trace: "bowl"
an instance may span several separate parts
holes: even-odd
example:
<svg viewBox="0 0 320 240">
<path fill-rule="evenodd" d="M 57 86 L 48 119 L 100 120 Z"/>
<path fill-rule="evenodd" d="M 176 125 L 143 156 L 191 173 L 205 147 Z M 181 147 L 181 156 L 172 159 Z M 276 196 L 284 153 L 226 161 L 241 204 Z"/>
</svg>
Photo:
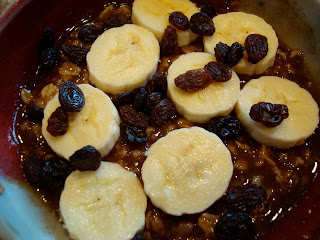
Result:
<svg viewBox="0 0 320 240">
<path fill-rule="evenodd" d="M 39 194 L 25 183 L 17 151 L 18 136 L 14 132 L 15 111 L 17 107 L 16 101 L 19 97 L 20 87 L 34 79 L 39 59 L 37 54 L 38 42 L 45 27 L 49 26 L 54 29 L 56 36 L 60 36 L 68 29 L 101 12 L 107 2 L 106 0 L 96 0 L 92 2 L 81 0 L 77 1 L 67 0 L 17 0 L 0 18 L 0 44 L 1 48 L 0 59 L 1 84 L 0 93 L 0 171 L 1 175 L 0 202 L 0 239 L 68 239 L 66 232 L 56 217 L 50 210 Z M 270 1 L 260 0 L 254 2 L 250 0 L 242 0 L 239 8 L 245 12 L 257 14 L 262 17 L 274 27 L 280 39 L 290 47 L 302 49 L 305 54 L 306 64 L 313 82 L 312 94 L 319 106 L 320 100 L 320 44 L 320 1 L 312 0 L 299 1 L 287 0 Z M 319 189 L 320 179 L 317 175 L 313 182 L 299 199 L 297 205 L 275 224 L 269 232 L 264 235 L 261 239 L 320 239 L 320 193 Z M 313 137 L 311 148 L 317 156 L 314 172 L 318 173 L 317 164 L 320 156 L 317 144 L 320 142 L 319 129 Z M 223 0 L 215 4 L 226 4 Z"/>
</svg>

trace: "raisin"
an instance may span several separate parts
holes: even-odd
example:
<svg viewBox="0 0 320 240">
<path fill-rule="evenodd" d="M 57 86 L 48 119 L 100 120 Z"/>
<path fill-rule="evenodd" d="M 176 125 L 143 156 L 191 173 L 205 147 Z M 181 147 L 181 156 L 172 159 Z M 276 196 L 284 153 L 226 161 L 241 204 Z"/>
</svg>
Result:
<svg viewBox="0 0 320 240">
<path fill-rule="evenodd" d="M 175 79 L 175 84 L 176 86 L 184 91 L 189 92 L 195 92 L 205 88 L 209 86 L 213 81 L 213 80 L 209 71 L 205 69 L 196 69 L 194 70 L 190 70 L 185 73 L 181 74 L 177 77 Z"/>
<path fill-rule="evenodd" d="M 141 233 L 137 233 L 139 234 L 136 234 L 132 240 L 143 240 L 144 239 L 142 234 Z"/>
<path fill-rule="evenodd" d="M 141 112 L 137 112 L 132 106 L 128 105 L 124 105 L 119 107 L 119 111 L 121 119 L 123 122 L 140 128 L 145 128 L 148 126 L 149 122 L 149 117 L 143 113 Z"/>
<path fill-rule="evenodd" d="M 83 107 L 84 107 L 85 101 L 85 97 L 82 91 L 75 83 L 68 81 L 66 81 L 60 86 L 59 91 L 59 101 L 63 109 L 68 112 L 80 112 Z"/>
<path fill-rule="evenodd" d="M 139 87 L 136 92 L 135 98 L 133 102 L 133 106 L 136 111 L 143 111 L 145 106 L 148 95 L 148 92 L 146 88 L 144 87 Z"/>
<path fill-rule="evenodd" d="M 146 132 L 144 128 L 140 128 L 126 124 L 120 128 L 123 130 L 121 131 L 123 139 L 128 142 L 130 143 L 137 144 L 141 144 L 146 142 L 147 141 L 147 137 Z"/>
<path fill-rule="evenodd" d="M 243 56 L 243 51 L 244 53 L 245 49 L 240 43 L 236 42 L 231 45 L 230 50 L 229 52 L 225 63 L 230 67 L 236 66 L 239 61 L 240 61 Z"/>
<path fill-rule="evenodd" d="M 155 92 L 159 92 L 165 94 L 166 94 L 167 90 L 167 74 L 165 73 L 160 73 L 156 72 L 152 77 L 152 79 L 151 80 L 147 82 L 146 87 L 148 89 L 149 93 Z"/>
<path fill-rule="evenodd" d="M 47 27 L 44 31 L 41 38 L 39 42 L 39 51 L 40 53 L 45 50 L 49 48 L 54 48 L 54 35 L 52 29 L 49 27 Z"/>
<path fill-rule="evenodd" d="M 212 79 L 218 82 L 225 82 L 231 79 L 232 75 L 232 70 L 228 66 L 221 62 L 212 62 L 214 61 L 210 62 L 205 66 L 205 70 L 206 69 L 210 72 Z"/>
<path fill-rule="evenodd" d="M 98 169 L 101 163 L 101 153 L 94 147 L 90 145 L 88 145 L 74 152 L 72 156 L 70 158 L 69 157 L 72 168 L 81 171 L 94 171 Z"/>
<path fill-rule="evenodd" d="M 236 139 L 240 137 L 243 133 L 244 132 L 244 128 L 240 121 L 235 116 L 231 115 L 227 116 L 223 116 L 213 117 L 208 124 L 208 131 L 212 132 L 218 135 L 221 139 L 225 140 L 230 139 Z"/>
<path fill-rule="evenodd" d="M 203 36 L 211 36 L 214 34 L 215 30 L 214 24 L 211 18 L 207 15 L 204 13 L 200 12 L 192 15 L 190 19 L 190 28 L 192 32 L 198 35 Z"/>
<path fill-rule="evenodd" d="M 116 27 L 120 27 L 126 24 L 130 24 L 132 23 L 131 19 L 131 15 L 129 14 L 116 14 L 111 16 L 103 22 L 102 27 L 104 31 L 109 29 L 112 28 Z"/>
<path fill-rule="evenodd" d="M 173 55 L 177 53 L 179 49 L 178 44 L 178 39 L 176 31 L 172 26 L 167 26 L 162 37 L 161 46 L 161 56 L 169 56 Z"/>
<path fill-rule="evenodd" d="M 219 42 L 215 47 L 214 49 L 215 53 L 216 60 L 221 62 L 226 63 L 227 57 L 230 49 L 230 45 L 229 47 L 228 45 L 221 42 Z"/>
<path fill-rule="evenodd" d="M 168 98 L 166 98 L 162 100 L 153 108 L 151 115 L 152 123 L 157 126 L 160 126 L 168 122 L 172 118 L 176 115 L 176 110 L 174 105 L 170 99 Z"/>
<path fill-rule="evenodd" d="M 78 64 L 86 62 L 86 57 L 89 50 L 85 48 L 80 46 L 70 45 L 63 45 L 62 48 L 62 50 L 65 56 L 72 62 L 76 64 Z"/>
<path fill-rule="evenodd" d="M 59 136 L 63 135 L 67 132 L 68 128 L 68 113 L 60 106 L 52 113 L 48 120 L 47 131 L 53 136 Z"/>
<path fill-rule="evenodd" d="M 249 185 L 238 186 L 232 187 L 229 191 L 226 197 L 226 201 L 228 205 L 228 207 L 236 211 L 247 212 L 251 211 L 253 209 L 259 204 L 263 202 L 267 197 L 267 194 L 265 188 L 261 186 L 254 184 L 247 184 Z"/>
<path fill-rule="evenodd" d="M 93 25 L 87 25 L 83 27 L 79 30 L 77 37 L 84 42 L 94 42 L 102 32 L 101 29 Z"/>
<path fill-rule="evenodd" d="M 267 55 L 268 51 L 268 42 L 266 37 L 262 35 L 258 34 L 251 34 L 246 38 L 245 43 L 245 48 L 248 55 L 248 61 L 254 64 L 258 63 L 260 61 Z"/>
<path fill-rule="evenodd" d="M 217 15 L 216 11 L 212 5 L 208 3 L 204 4 L 201 8 L 201 12 L 205 13 L 206 14 L 211 18 L 215 17 Z"/>
<path fill-rule="evenodd" d="M 37 123 L 41 123 L 42 120 L 44 116 L 44 109 L 35 103 L 33 102 L 27 106 L 27 114 L 29 119 L 33 122 Z"/>
<path fill-rule="evenodd" d="M 69 162 L 59 157 L 55 156 L 46 161 L 38 156 L 32 156 L 25 160 L 22 165 L 24 173 L 28 183 L 38 188 L 53 190 L 63 187 L 65 180 L 72 170 Z"/>
<path fill-rule="evenodd" d="M 247 240 L 254 239 L 255 235 L 254 228 L 252 223 L 252 219 L 250 217 L 247 213 L 239 212 L 229 212 L 231 213 L 224 214 L 218 221 L 215 227 L 215 228 L 214 232 L 218 240 Z"/>
<path fill-rule="evenodd" d="M 173 26 L 179 30 L 184 31 L 188 30 L 189 28 L 189 21 L 187 17 L 181 12 L 172 12 L 169 16 L 169 23 Z"/>
<path fill-rule="evenodd" d="M 114 104 L 115 105 L 117 106 L 130 104 L 134 101 L 136 93 L 135 91 L 128 91 L 126 92 L 120 93 L 114 96 L 112 100 Z"/>
<path fill-rule="evenodd" d="M 284 119 L 288 118 L 289 114 L 287 106 L 282 104 L 274 104 L 267 102 L 257 102 L 259 103 L 253 105 L 250 110 L 249 114 L 251 118 L 255 121 L 260 122 L 262 122 L 265 126 L 270 128 L 278 126 Z"/>
<path fill-rule="evenodd" d="M 153 108 L 160 102 L 162 98 L 162 94 L 157 92 L 152 92 L 148 97 L 146 101 L 145 108 L 146 109 L 144 109 L 146 113 L 151 113 Z"/>
<path fill-rule="evenodd" d="M 40 55 L 40 68 L 43 70 L 48 71 L 50 70 L 58 64 L 61 58 L 61 54 L 60 51 L 54 48 L 48 48 L 44 50 L 43 50 Z"/>
</svg>

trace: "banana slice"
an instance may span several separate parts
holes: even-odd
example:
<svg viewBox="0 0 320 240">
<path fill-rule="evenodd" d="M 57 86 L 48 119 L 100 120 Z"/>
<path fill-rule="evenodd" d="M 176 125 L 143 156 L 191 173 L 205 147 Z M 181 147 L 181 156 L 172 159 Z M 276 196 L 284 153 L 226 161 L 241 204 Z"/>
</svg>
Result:
<svg viewBox="0 0 320 240">
<path fill-rule="evenodd" d="M 189 70 L 192 70 L 204 67 L 208 62 L 215 60 L 212 54 L 195 52 L 182 55 L 172 63 L 168 70 L 168 94 L 175 105 L 178 112 L 190 121 L 201 123 L 208 122 L 212 117 L 224 115 L 224 116 L 228 115 L 233 109 L 238 101 L 240 90 L 240 81 L 236 73 L 233 71 L 232 77 L 228 82 L 215 82 L 211 84 L 206 88 L 193 93 L 183 91 L 175 85 L 175 78 Z"/>
<path fill-rule="evenodd" d="M 48 103 L 44 111 L 44 118 L 42 124 L 42 133 L 48 144 L 58 155 L 67 159 L 76 151 L 87 145 L 91 145 L 101 152 L 102 157 L 108 154 L 119 137 L 120 133 L 119 123 L 120 125 L 120 119 L 117 111 L 109 97 L 102 91 L 87 84 L 78 85 L 85 95 L 85 104 L 83 108 L 80 112 L 68 113 L 69 117 L 69 126 L 67 131 L 64 135 L 55 137 L 53 136 L 47 131 L 48 119 L 51 115 L 60 105 L 58 94 L 51 100 Z"/>
<path fill-rule="evenodd" d="M 66 180 L 64 188 L 60 200 L 60 209 L 65 225 L 72 239 L 95 240 L 128 240 L 133 238 L 136 232 L 142 229 L 145 223 L 145 213 L 147 205 L 147 199 L 139 180 L 133 173 L 126 170 L 116 163 L 102 162 L 100 168 L 96 171 L 90 171 L 84 172 L 76 171 L 71 173 Z"/>
<path fill-rule="evenodd" d="M 142 167 L 142 177 L 144 184 L 144 189 L 146 193 L 150 198 L 153 204 L 165 212 L 172 215 L 179 216 L 183 214 L 192 214 L 205 210 L 224 194 L 229 184 L 233 171 L 233 167 L 230 153 L 221 140 L 216 135 L 198 127 L 191 127 L 193 128 L 175 130 L 169 133 L 164 137 L 160 139 L 152 145 L 146 154 L 147 158 Z"/>
<path fill-rule="evenodd" d="M 188 17 L 189 21 L 193 14 L 199 12 L 199 10 L 196 5 L 188 0 L 136 0 L 133 2 L 132 13 L 132 21 L 136 24 L 145 28 L 153 32 L 157 39 L 161 42 L 162 36 L 166 28 L 169 24 L 169 16 L 172 12 L 179 11 Z M 183 31 L 177 30 L 178 39 L 178 43 L 179 47 L 186 45 L 193 41 L 197 38 L 197 35 L 191 32 L 191 30 Z"/>
<path fill-rule="evenodd" d="M 260 61 L 256 64 L 251 63 L 247 60 L 248 56 L 246 52 L 244 52 L 244 56 L 233 69 L 236 73 L 241 74 L 253 75 L 254 74 L 260 74 L 266 71 L 269 67 L 273 65 L 275 59 L 276 53 L 278 46 L 278 39 L 275 32 L 272 27 L 261 18 L 255 15 L 241 12 L 230 12 L 232 13 L 220 14 L 213 18 L 216 30 L 213 36 L 209 37 L 204 37 L 204 51 L 215 55 L 214 47 L 220 42 L 227 44 L 230 46 L 234 43 L 237 42 L 244 46 L 245 40 L 249 34 L 258 34 L 262 35 L 266 37 L 268 42 L 268 52 L 266 56 Z"/>
<path fill-rule="evenodd" d="M 87 62 L 89 73 L 89 78 L 92 83 L 105 92 L 115 94 L 127 91 L 130 91 L 137 87 L 145 84 L 148 79 L 156 71 L 160 53 L 160 49 L 158 41 L 150 31 L 136 25 L 130 24 L 123 25 L 125 26 L 110 29 L 106 31 L 96 39 L 87 55 Z"/>
<path fill-rule="evenodd" d="M 236 107 L 236 113 L 239 119 L 253 138 L 259 142 L 278 148 L 289 148 L 301 144 L 312 134 L 319 124 L 319 110 L 317 104 L 310 93 L 293 82 L 288 80 L 273 76 L 266 76 L 249 81 L 240 92 L 240 97 Z M 273 128 L 269 128 L 265 126 L 260 122 L 253 121 L 249 115 L 252 104 L 253 105 L 259 102 L 270 102 L 274 104 L 283 104 L 287 105 L 289 113 L 289 117 L 283 120 L 281 124 Z"/>
</svg>

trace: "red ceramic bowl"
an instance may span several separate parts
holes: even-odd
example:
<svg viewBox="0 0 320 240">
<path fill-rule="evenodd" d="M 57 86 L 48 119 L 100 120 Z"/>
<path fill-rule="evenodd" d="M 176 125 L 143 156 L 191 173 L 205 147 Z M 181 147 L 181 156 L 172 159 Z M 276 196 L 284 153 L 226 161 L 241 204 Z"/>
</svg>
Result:
<svg viewBox="0 0 320 240">
<path fill-rule="evenodd" d="M 80 0 L 76 1 L 70 0 L 17 0 L 0 19 L 0 71 L 1 75 L 0 100 L 0 168 L 2 178 L 14 180 L 18 183 L 23 180 L 22 172 L 20 168 L 20 160 L 16 153 L 15 138 L 13 128 L 15 101 L 19 96 L 18 86 L 29 82 L 34 78 L 37 67 L 37 45 L 44 28 L 48 26 L 54 29 L 56 37 L 61 35 L 67 28 L 78 24 L 82 20 L 102 11 L 106 0 L 98 0 L 92 1 Z M 298 2 L 298 5 L 292 6 L 292 1 L 275 0 L 268 3 L 262 0 L 258 1 L 243 0 L 243 7 L 246 12 L 259 13 L 273 25 L 282 40 L 289 41 L 289 45 L 301 47 L 306 54 L 306 58 L 311 60 L 316 67 L 310 68 L 314 78 L 314 88 L 312 93 L 319 105 L 320 88 L 319 69 L 318 64 L 320 60 L 319 47 L 320 43 L 319 38 L 320 32 L 318 24 L 320 17 L 318 9 L 320 9 L 320 2 L 311 0 Z M 320 180 L 319 175 L 305 194 L 301 197 L 301 201 L 283 218 L 276 223 L 270 232 L 265 235 L 262 239 L 291 239 L 320 239 Z M 306 19 L 312 24 L 307 26 L 304 15 L 300 11 L 309 13 Z M 312 142 L 320 144 L 319 133 Z M 313 150 L 319 152 L 318 146 L 311 146 Z M 0 218 L 2 210 L 0 205 Z M 310 27 L 314 23 L 314 28 Z"/>
</svg>

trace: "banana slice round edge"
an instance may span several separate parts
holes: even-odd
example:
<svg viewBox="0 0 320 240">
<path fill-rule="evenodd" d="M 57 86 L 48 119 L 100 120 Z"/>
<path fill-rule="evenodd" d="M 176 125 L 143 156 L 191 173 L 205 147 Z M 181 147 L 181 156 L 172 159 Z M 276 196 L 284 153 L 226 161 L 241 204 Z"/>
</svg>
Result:
<svg viewBox="0 0 320 240">
<path fill-rule="evenodd" d="M 120 27 L 110 29 L 106 31 L 96 39 L 87 55 L 87 62 L 89 73 L 89 78 L 92 83 L 104 92 L 115 94 L 127 91 L 131 91 L 135 88 L 145 84 L 146 82 L 153 74 L 156 71 L 160 55 L 160 49 L 159 44 L 152 32 L 139 26 L 132 24 L 127 24 Z"/>
<path fill-rule="evenodd" d="M 76 151 L 87 145 L 91 145 L 101 152 L 102 157 L 106 155 L 110 152 L 120 135 L 120 118 L 118 113 L 109 96 L 100 90 L 88 84 L 81 84 L 77 86 L 83 91 L 85 98 L 85 104 L 83 108 L 80 112 L 68 113 L 69 119 L 69 126 L 67 131 L 64 135 L 55 137 L 53 136 L 47 131 L 48 119 L 51 115 L 60 105 L 58 97 L 59 94 L 56 94 L 53 99 L 49 101 L 44 111 L 44 118 L 42 122 L 42 133 L 48 144 L 58 155 L 67 159 Z"/>
<path fill-rule="evenodd" d="M 216 30 L 212 37 L 204 37 L 204 51 L 215 55 L 214 47 L 220 42 L 227 44 L 230 46 L 235 42 L 239 42 L 243 47 L 245 42 L 246 37 L 251 34 L 259 34 L 267 37 L 268 43 L 268 52 L 266 56 L 260 61 L 256 64 L 250 63 L 247 59 L 249 58 L 245 50 L 244 56 L 237 65 L 233 67 L 233 70 L 239 74 L 245 74 L 249 75 L 260 74 L 266 71 L 269 67 L 273 65 L 278 47 L 278 39 L 275 32 L 272 27 L 261 18 L 255 15 L 242 12 L 232 12 L 224 14 L 220 14 L 213 18 Z"/>
<path fill-rule="evenodd" d="M 292 81 L 273 76 L 266 76 L 255 79 L 248 82 L 240 92 L 240 97 L 235 110 L 239 119 L 253 138 L 259 142 L 264 143 L 270 146 L 278 148 L 289 148 L 303 143 L 308 137 L 312 135 L 319 123 L 319 109 L 317 104 L 309 92 Z M 252 105 L 259 102 L 270 102 L 274 104 L 283 104 L 287 105 L 289 113 L 289 117 L 283 120 L 281 124 L 273 128 L 269 128 L 263 125 L 263 123 L 252 120 L 249 114 Z"/>
<path fill-rule="evenodd" d="M 233 171 L 233 166 L 230 153 L 221 140 L 216 135 L 198 127 L 191 127 L 193 128 L 174 130 L 153 144 L 146 154 L 147 158 L 142 167 L 142 179 L 144 183 L 144 189 L 146 193 L 150 198 L 153 204 L 169 214 L 179 216 L 183 214 L 192 214 L 205 210 L 224 194 L 229 184 Z"/>
<path fill-rule="evenodd" d="M 133 238 L 137 231 L 143 229 L 145 222 L 145 213 L 147 205 L 147 199 L 140 182 L 133 173 L 126 170 L 116 163 L 103 162 L 97 171 L 88 171 L 84 172 L 76 171 L 71 173 L 66 180 L 64 188 L 60 200 L 60 209 L 65 225 L 72 239 L 95 240 L 95 239 L 120 240 L 128 240 Z"/>
<path fill-rule="evenodd" d="M 169 24 L 169 16 L 172 12 L 179 11 L 183 13 L 187 16 L 189 20 L 193 14 L 200 11 L 195 4 L 188 0 L 177 0 L 173 1 L 167 0 L 136 0 L 133 2 L 132 13 L 132 22 L 147 29 L 154 33 L 159 42 L 161 42 L 162 36 L 166 28 Z M 185 31 L 181 31 L 177 30 L 178 39 L 178 43 L 179 47 L 186 45 L 193 41 L 197 38 L 197 35 L 191 32 L 191 30 Z"/>
<path fill-rule="evenodd" d="M 172 63 L 168 70 L 168 95 L 175 105 L 178 112 L 190 121 L 201 123 L 208 122 L 212 117 L 229 115 L 235 106 L 238 100 L 240 92 L 240 81 L 236 73 L 233 70 L 232 78 L 226 82 L 215 82 L 211 84 L 206 88 L 193 93 L 183 91 L 175 85 L 175 78 L 189 70 L 202 68 L 209 62 L 214 60 L 214 58 L 211 54 L 198 52 L 182 55 Z"/>
</svg>

